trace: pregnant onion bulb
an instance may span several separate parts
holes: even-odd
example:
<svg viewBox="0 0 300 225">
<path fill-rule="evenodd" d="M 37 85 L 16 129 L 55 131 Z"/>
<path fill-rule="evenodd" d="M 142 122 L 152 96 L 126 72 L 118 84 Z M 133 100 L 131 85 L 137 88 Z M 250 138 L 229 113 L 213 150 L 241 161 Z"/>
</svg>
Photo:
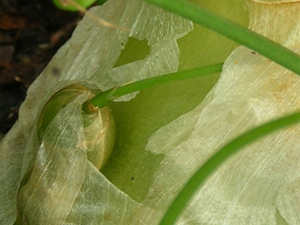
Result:
<svg viewBox="0 0 300 225">
<path fill-rule="evenodd" d="M 108 159 L 112 151 L 114 145 L 115 135 L 115 126 L 113 117 L 110 108 L 107 106 L 100 108 L 90 106 L 90 113 L 82 112 L 82 120 L 83 128 L 84 140 L 81 144 L 84 149 L 87 149 L 87 157 L 90 162 L 96 167 L 100 169 L 104 166 Z M 49 125 L 59 111 L 61 110 L 77 97 L 82 94 L 89 92 L 89 99 L 95 96 L 95 91 L 90 90 L 82 85 L 76 84 L 72 84 L 65 87 L 53 95 L 42 110 L 38 123 L 38 136 L 40 141 L 42 141 Z"/>
</svg>

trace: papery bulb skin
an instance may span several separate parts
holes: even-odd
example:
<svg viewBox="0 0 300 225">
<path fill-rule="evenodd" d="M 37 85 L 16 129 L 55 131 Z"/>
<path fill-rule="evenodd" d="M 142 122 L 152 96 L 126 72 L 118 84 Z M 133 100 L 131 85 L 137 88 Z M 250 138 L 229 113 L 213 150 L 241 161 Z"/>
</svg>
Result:
<svg viewBox="0 0 300 225">
<path fill-rule="evenodd" d="M 48 101 L 42 111 L 39 118 L 38 123 L 38 136 L 40 140 L 43 139 L 44 136 L 47 128 L 50 123 L 59 111 L 67 105 L 72 100 L 81 94 L 82 94 L 88 91 L 89 90 L 85 87 L 81 85 L 77 84 L 72 84 L 63 88 L 54 94 Z"/>
<path fill-rule="evenodd" d="M 82 113 L 82 124 L 83 134 L 82 141 L 78 142 L 78 147 L 82 148 L 87 151 L 88 160 L 94 164 L 98 169 L 102 168 L 108 159 L 113 149 L 115 138 L 115 123 L 110 108 L 106 106 L 102 108 L 97 108 L 92 106 L 93 108 L 92 112 L 88 113 Z M 60 110 L 61 110 L 77 97 L 82 94 L 89 92 L 89 100 L 96 95 L 90 90 L 84 86 L 79 84 L 71 84 L 57 92 L 49 99 L 41 113 L 38 123 L 38 136 L 40 141 L 44 141 L 51 142 L 45 135 L 49 125 Z"/>
<path fill-rule="evenodd" d="M 104 166 L 108 159 L 112 151 L 114 145 L 115 137 L 115 125 L 113 117 L 110 108 L 107 106 L 99 109 L 96 109 L 94 113 L 88 114 L 83 114 L 84 122 L 84 131 L 85 139 L 84 144 L 87 150 L 87 154 L 89 161 L 93 163 L 99 170 Z"/>
</svg>

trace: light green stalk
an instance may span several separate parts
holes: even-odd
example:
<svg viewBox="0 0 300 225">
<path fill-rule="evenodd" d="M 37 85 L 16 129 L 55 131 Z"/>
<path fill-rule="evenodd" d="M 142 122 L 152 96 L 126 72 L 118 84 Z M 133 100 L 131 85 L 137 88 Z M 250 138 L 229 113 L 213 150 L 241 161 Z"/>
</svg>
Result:
<svg viewBox="0 0 300 225">
<path fill-rule="evenodd" d="M 115 99 L 127 94 L 146 89 L 151 87 L 165 84 L 182 80 L 185 80 L 216 73 L 222 71 L 223 62 L 218 64 L 216 64 L 189 70 L 173 73 L 155 77 L 150 78 L 127 84 L 122 86 L 113 88 L 99 94 L 83 105 L 83 111 L 88 113 L 90 109 L 90 105 L 101 108 L 108 104 Z"/>
</svg>

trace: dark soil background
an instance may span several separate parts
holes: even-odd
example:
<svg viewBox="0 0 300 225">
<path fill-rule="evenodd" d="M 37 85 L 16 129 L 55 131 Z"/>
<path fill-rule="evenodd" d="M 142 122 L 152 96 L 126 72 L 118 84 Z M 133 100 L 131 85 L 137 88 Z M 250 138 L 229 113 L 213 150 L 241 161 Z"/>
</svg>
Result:
<svg viewBox="0 0 300 225">
<path fill-rule="evenodd" d="M 69 12 L 60 10 L 54 6 L 50 0 L 0 0 L 0 139 L 7 133 L 18 117 L 18 110 L 20 105 L 25 98 L 27 89 L 45 67 L 56 52 L 70 37 L 74 29 L 82 17 L 82 14 L 77 12 Z"/>
</svg>

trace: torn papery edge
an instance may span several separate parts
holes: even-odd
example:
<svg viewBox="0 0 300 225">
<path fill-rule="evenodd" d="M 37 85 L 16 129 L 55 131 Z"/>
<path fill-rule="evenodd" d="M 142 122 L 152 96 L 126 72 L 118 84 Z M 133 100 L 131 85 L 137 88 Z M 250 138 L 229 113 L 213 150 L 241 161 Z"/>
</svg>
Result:
<svg viewBox="0 0 300 225">
<path fill-rule="evenodd" d="M 191 175 L 224 144 L 245 131 L 258 125 L 300 109 L 300 79 L 297 75 L 244 47 L 239 47 L 226 59 L 220 79 L 201 104 L 193 110 L 160 129 L 150 137 L 146 149 L 157 154 L 164 154 L 165 156 L 156 174 L 148 196 L 149 205 L 153 204 L 162 209 L 167 207 Z M 299 183 L 300 165 L 299 167 L 300 156 L 299 145 L 300 126 L 296 125 L 276 133 L 256 142 L 223 164 L 197 193 L 186 210 L 181 216 L 177 224 L 228 224 L 232 225 L 247 224 L 262 225 L 266 224 L 275 225 L 280 219 L 291 225 L 300 224 L 299 212 L 300 204 L 292 199 L 299 199 L 300 191 L 295 185 Z M 300 3 L 296 2 L 289 4 L 262 4 L 249 1 L 250 11 L 250 28 L 286 46 L 296 52 L 300 49 L 300 18 L 299 20 Z"/>
<path fill-rule="evenodd" d="M 26 99 L 20 108 L 19 119 L 16 124 L 1 142 L 0 164 L 6 172 L 1 174 L 0 181 L 6 187 L 0 191 L 1 205 L 0 221 L 5 221 L 5 224 L 13 224 L 16 216 L 16 198 L 21 180 L 28 168 L 29 164 L 35 156 L 38 149 L 37 132 L 36 124 L 40 113 L 46 103 L 51 96 L 63 87 L 75 82 L 84 83 L 103 90 L 129 82 L 149 77 L 177 71 L 179 50 L 175 41 L 193 29 L 193 24 L 189 21 L 138 0 L 111 0 L 102 6 L 93 8 L 90 12 L 110 22 L 131 29 L 130 33 L 108 27 L 103 27 L 89 17 L 84 17 L 74 32 L 72 38 L 58 51 L 49 64 L 28 90 Z M 113 68 L 128 37 L 134 37 L 140 40 L 147 39 L 151 49 L 150 55 L 144 60 Z M 121 100 L 128 100 L 134 96 L 131 96 Z M 4 190 L 10 190 L 9 194 Z"/>
</svg>

